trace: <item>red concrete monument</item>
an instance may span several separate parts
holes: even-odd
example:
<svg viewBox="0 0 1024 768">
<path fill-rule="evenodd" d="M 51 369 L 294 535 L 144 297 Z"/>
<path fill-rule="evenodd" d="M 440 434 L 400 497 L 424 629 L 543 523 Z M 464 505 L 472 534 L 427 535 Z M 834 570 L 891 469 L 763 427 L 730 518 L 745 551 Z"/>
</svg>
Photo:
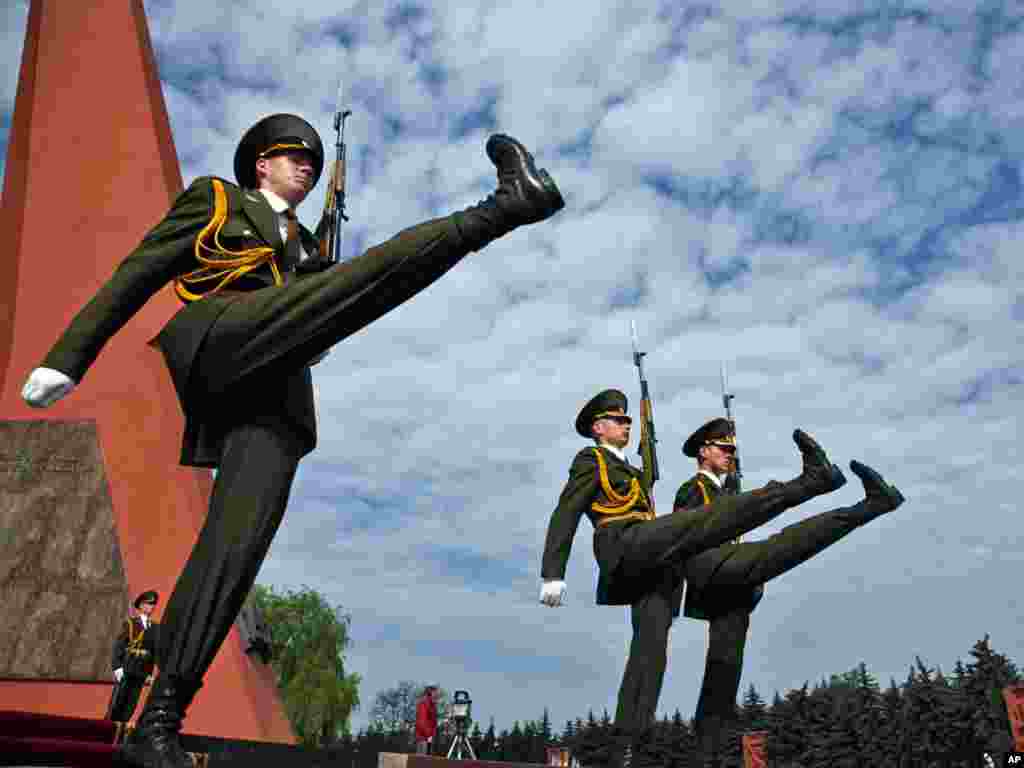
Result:
<svg viewBox="0 0 1024 768">
<path fill-rule="evenodd" d="M 141 0 L 101 3 L 32 0 L 6 163 L 0 223 L 4 277 L 0 284 L 0 601 L 0 647 L 11 652 L 0 658 L 0 709 L 102 718 L 111 694 L 109 651 L 132 596 L 151 588 L 168 597 L 204 518 L 212 484 L 210 472 L 178 466 L 183 420 L 173 386 L 159 352 L 147 344 L 179 306 L 170 288 L 149 302 L 108 344 L 72 396 L 45 410 L 30 409 L 20 398 L 21 386 L 71 319 L 168 208 L 183 186 Z M 246 654 L 237 626 L 225 641 L 185 722 L 187 732 L 230 738 L 295 743 L 269 667 Z"/>
</svg>

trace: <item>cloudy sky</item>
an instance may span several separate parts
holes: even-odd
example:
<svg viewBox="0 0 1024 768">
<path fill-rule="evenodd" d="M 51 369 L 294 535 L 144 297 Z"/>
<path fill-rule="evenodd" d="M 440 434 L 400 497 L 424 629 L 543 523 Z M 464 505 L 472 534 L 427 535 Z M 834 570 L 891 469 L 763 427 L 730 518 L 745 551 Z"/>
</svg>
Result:
<svg viewBox="0 0 1024 768">
<path fill-rule="evenodd" d="M 1024 122 L 1024 3 L 777 0 L 710 2 L 306 2 L 293 8 L 222 0 L 147 0 L 146 9 L 185 183 L 208 172 L 230 178 L 233 149 L 244 128 L 271 111 L 300 111 L 330 140 L 337 77 L 343 77 L 350 109 L 348 256 L 418 221 L 473 204 L 494 186 L 483 146 L 489 132 L 504 131 L 524 141 L 558 181 L 568 205 L 553 221 L 515 232 L 469 258 L 428 291 L 342 344 L 316 369 L 321 445 L 302 464 L 287 515 L 259 580 L 280 587 L 313 586 L 352 614 L 350 669 L 363 675 L 363 700 L 405 678 L 471 690 L 477 718 L 505 727 L 549 708 L 555 723 L 613 706 L 628 643 L 628 608 L 595 606 L 590 525 L 582 523 L 569 565 L 567 606 L 553 610 L 538 604 L 539 566 L 546 525 L 580 440 L 572 428 L 577 409 L 598 389 L 615 386 L 639 397 L 628 332 L 635 319 L 645 347 L 661 450 L 660 512 L 668 513 L 675 490 L 695 469 L 679 447 L 695 426 L 720 413 L 719 364 L 728 362 L 748 486 L 796 475 L 800 461 L 789 436 L 796 425 L 816 435 L 839 463 L 855 457 L 878 468 L 907 495 L 907 504 L 772 583 L 754 616 L 744 680 L 767 696 L 864 662 L 881 680 L 903 679 L 915 655 L 947 669 L 988 631 L 996 649 L 1024 663 L 1021 627 L 1024 530 L 1019 505 L 1024 359 L 1021 344 Z M 661 711 L 693 712 L 703 666 L 706 624 L 680 619 L 673 630 Z M 7 0 L 1 13 L 0 148 L 6 152 L 27 3 Z M 759 535 L 862 495 L 853 475 L 845 489 L 785 514 Z M 299 214 L 313 226 L 322 200 L 322 184 Z"/>
</svg>

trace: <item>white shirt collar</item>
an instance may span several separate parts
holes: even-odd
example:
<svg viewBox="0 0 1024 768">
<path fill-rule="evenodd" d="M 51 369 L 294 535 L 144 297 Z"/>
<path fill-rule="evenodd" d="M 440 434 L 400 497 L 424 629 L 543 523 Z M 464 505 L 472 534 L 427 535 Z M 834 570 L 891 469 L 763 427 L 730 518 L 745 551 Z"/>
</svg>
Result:
<svg viewBox="0 0 1024 768">
<path fill-rule="evenodd" d="M 722 489 L 723 487 L 723 480 L 713 473 L 709 471 L 704 469 L 700 469 L 698 473 L 704 475 L 711 479 L 715 484 L 717 488 Z"/>
<path fill-rule="evenodd" d="M 282 198 L 271 190 L 264 188 L 260 188 L 258 191 L 263 194 L 273 210 L 278 214 L 282 214 L 290 208 L 289 204 Z"/>
<path fill-rule="evenodd" d="M 288 232 L 288 227 L 287 218 L 284 214 L 290 207 L 286 201 L 271 190 L 265 188 L 261 188 L 257 191 L 261 192 L 277 215 L 278 223 L 278 229 L 283 243 L 287 240 Z M 308 254 L 300 238 L 300 261 L 304 261 L 308 258 Z"/>
<path fill-rule="evenodd" d="M 144 627 L 144 628 L 148 629 L 149 619 L 149 617 L 144 614 L 139 614 L 139 617 Z"/>
<path fill-rule="evenodd" d="M 606 449 L 612 453 L 623 462 L 628 463 L 625 454 L 624 450 L 608 444 L 606 443 L 599 443 L 599 446 Z"/>
</svg>

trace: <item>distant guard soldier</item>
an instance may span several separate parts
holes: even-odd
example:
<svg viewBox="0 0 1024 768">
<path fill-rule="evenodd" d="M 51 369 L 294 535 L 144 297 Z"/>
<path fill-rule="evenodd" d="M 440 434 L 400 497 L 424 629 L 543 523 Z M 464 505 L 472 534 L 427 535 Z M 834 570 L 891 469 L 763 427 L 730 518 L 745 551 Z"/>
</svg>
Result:
<svg viewBox="0 0 1024 768">
<path fill-rule="evenodd" d="M 127 723 L 132 717 L 144 685 L 150 683 L 155 664 L 157 636 L 159 625 L 153 622 L 152 615 L 159 599 L 157 591 L 149 590 L 138 595 L 133 604 L 136 613 L 126 619 L 114 644 L 112 659 L 112 666 L 115 683 L 106 719 Z"/>
<path fill-rule="evenodd" d="M 849 467 L 862 480 L 867 498 L 853 506 L 815 515 L 763 540 L 728 543 L 708 549 L 684 563 L 685 595 L 684 616 L 710 621 L 705 673 L 694 719 L 700 765 L 717 765 L 724 727 L 735 717 L 736 698 L 742 672 L 743 650 L 751 613 L 762 598 L 764 583 L 805 561 L 862 525 L 899 506 L 904 500 L 900 492 L 869 467 L 854 461 Z M 727 418 L 715 418 L 697 429 L 683 444 L 683 454 L 697 460 L 698 472 L 680 486 L 673 503 L 676 510 L 702 510 L 727 496 L 735 467 L 736 440 L 733 425 Z M 659 618 L 651 622 L 655 630 L 663 633 L 667 645 L 669 607 L 661 605 L 652 613 Z M 678 613 L 678 602 L 672 606 L 673 615 Z M 679 588 L 676 599 L 683 597 Z"/>
<path fill-rule="evenodd" d="M 315 236 L 297 223 L 295 209 L 316 185 L 324 165 L 323 145 L 315 129 L 298 115 L 280 114 L 264 118 L 247 131 L 236 148 L 234 168 L 238 184 L 208 176 L 196 179 L 74 319 L 22 388 L 27 403 L 44 408 L 69 393 L 85 374 L 107 341 L 158 291 L 171 282 L 185 306 L 167 323 L 154 341 L 163 354 L 186 416 L 181 464 L 217 468 L 209 514 L 165 608 L 157 659 L 160 670 L 127 751 L 130 760 L 147 768 L 192 768 L 179 737 L 183 717 L 249 592 L 282 518 L 299 460 L 316 446 L 316 423 L 310 367 L 334 345 L 362 329 L 437 280 L 464 257 L 518 227 L 547 219 L 565 205 L 556 184 L 517 140 L 501 134 L 490 136 L 485 149 L 498 174 L 496 192 L 475 206 L 410 227 L 349 261 L 333 265 L 319 250 Z"/>
<path fill-rule="evenodd" d="M 564 577 L 572 543 L 581 518 L 586 514 L 594 528 L 593 549 L 599 568 L 596 602 L 601 605 L 631 605 L 633 633 L 629 654 L 618 695 L 615 726 L 633 740 L 652 724 L 666 664 L 667 632 L 673 616 L 678 614 L 683 564 L 704 551 L 719 546 L 771 520 L 789 508 L 839 487 L 846 481 L 839 469 L 829 462 L 823 449 L 807 434 L 797 429 L 793 436 L 803 458 L 803 473 L 793 480 L 733 496 L 720 496 L 695 509 L 677 507 L 672 513 L 656 517 L 641 470 L 628 463 L 624 451 L 630 437 L 631 417 L 627 416 L 628 399 L 620 390 L 610 389 L 599 393 L 581 409 L 575 423 L 577 433 L 595 444 L 578 452 L 548 527 L 541 568 L 541 602 L 550 606 L 561 605 L 565 592 Z"/>
</svg>

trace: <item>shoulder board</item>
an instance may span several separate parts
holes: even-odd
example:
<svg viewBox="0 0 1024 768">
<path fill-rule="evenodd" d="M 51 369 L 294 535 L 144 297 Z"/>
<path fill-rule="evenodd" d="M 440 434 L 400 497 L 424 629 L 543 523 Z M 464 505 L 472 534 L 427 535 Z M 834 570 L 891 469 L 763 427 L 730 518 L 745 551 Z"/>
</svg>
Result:
<svg viewBox="0 0 1024 768">
<path fill-rule="evenodd" d="M 581 449 L 576 455 L 574 461 L 585 460 L 596 461 L 595 452 L 595 447 L 592 446 Z"/>
<path fill-rule="evenodd" d="M 688 492 L 691 487 L 698 481 L 696 475 L 686 480 L 681 484 L 677 493 Z"/>
<path fill-rule="evenodd" d="M 215 182 L 219 182 L 219 184 L 224 191 L 227 199 L 228 209 L 232 211 L 240 210 L 242 206 L 242 202 L 243 190 L 235 183 L 220 177 L 211 175 L 196 177 L 191 184 L 189 188 L 200 186 L 211 185 Z"/>
<path fill-rule="evenodd" d="M 592 448 L 587 447 L 579 451 L 574 458 L 569 472 L 577 472 L 583 469 L 592 468 L 596 470 L 598 461 Z"/>
</svg>

